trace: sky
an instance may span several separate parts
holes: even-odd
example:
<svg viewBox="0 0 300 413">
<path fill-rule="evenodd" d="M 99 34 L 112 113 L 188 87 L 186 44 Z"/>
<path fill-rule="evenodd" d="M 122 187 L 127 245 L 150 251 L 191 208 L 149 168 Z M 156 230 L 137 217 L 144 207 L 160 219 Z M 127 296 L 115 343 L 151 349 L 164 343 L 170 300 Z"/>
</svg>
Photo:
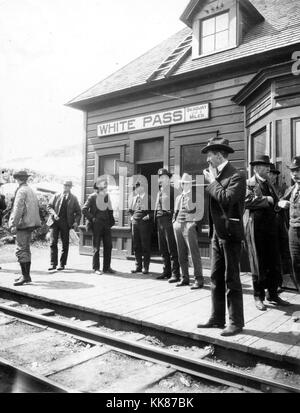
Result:
<svg viewBox="0 0 300 413">
<path fill-rule="evenodd" d="M 0 0 L 0 164 L 12 159 L 41 155 L 50 150 L 69 145 L 81 143 L 83 138 L 83 112 L 63 106 L 70 100 L 181 29 L 185 26 L 179 19 L 189 0 Z"/>
</svg>

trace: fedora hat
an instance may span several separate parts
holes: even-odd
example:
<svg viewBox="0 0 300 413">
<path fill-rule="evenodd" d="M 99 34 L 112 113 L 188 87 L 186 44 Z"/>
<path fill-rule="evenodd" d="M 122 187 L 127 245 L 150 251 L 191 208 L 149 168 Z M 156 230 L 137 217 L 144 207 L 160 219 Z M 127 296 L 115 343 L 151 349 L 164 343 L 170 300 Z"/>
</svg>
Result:
<svg viewBox="0 0 300 413">
<path fill-rule="evenodd" d="M 209 140 L 207 145 L 202 151 L 203 154 L 205 154 L 209 152 L 210 151 L 216 151 L 220 150 L 225 151 L 229 153 L 233 153 L 235 152 L 233 148 L 231 147 L 230 146 L 229 142 L 227 139 L 219 138 L 216 137 Z"/>
<path fill-rule="evenodd" d="M 161 168 L 160 170 L 159 168 L 158 174 L 159 178 L 160 176 L 167 175 L 170 179 L 172 176 L 172 175 L 167 169 L 163 168 Z"/>
<path fill-rule="evenodd" d="M 192 179 L 192 176 L 187 173 L 184 173 L 182 177 L 179 181 L 181 183 L 195 183 L 196 181 Z"/>
<path fill-rule="evenodd" d="M 297 156 L 293 158 L 292 163 L 288 166 L 287 167 L 291 170 L 293 171 L 294 170 L 300 169 L 300 156 Z"/>
<path fill-rule="evenodd" d="M 276 166 L 272 163 L 271 162 L 270 172 L 276 175 L 280 175 L 282 173 L 278 170 L 280 169 L 276 169 Z"/>
<path fill-rule="evenodd" d="M 24 170 L 19 170 L 15 172 L 14 171 L 13 177 L 16 178 L 20 178 L 18 177 L 25 178 L 30 178 L 28 177 L 33 176 L 26 171 Z"/>
<path fill-rule="evenodd" d="M 67 181 L 64 181 L 63 185 L 66 186 L 74 187 L 73 186 L 73 182 L 71 181 L 65 180 Z"/>
<path fill-rule="evenodd" d="M 251 162 L 250 163 L 251 166 L 262 165 L 264 165 L 271 166 L 270 157 L 266 155 L 258 155 L 255 160 L 254 160 Z"/>
</svg>

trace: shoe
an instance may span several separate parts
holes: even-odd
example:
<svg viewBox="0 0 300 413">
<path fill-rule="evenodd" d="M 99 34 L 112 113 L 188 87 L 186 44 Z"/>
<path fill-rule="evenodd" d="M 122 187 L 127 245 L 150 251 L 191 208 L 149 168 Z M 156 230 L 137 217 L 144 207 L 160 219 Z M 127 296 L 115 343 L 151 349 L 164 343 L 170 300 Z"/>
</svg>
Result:
<svg viewBox="0 0 300 413">
<path fill-rule="evenodd" d="M 14 282 L 14 286 L 21 286 L 23 285 L 31 282 L 31 278 L 29 277 L 30 278 L 26 278 L 23 276 L 21 277 L 17 280 Z"/>
<path fill-rule="evenodd" d="M 142 273 L 142 269 L 134 269 L 136 270 L 132 270 L 131 273 L 134 274 Z"/>
<path fill-rule="evenodd" d="M 202 289 L 204 287 L 204 283 L 200 283 L 196 281 L 191 287 L 191 291 L 192 290 Z"/>
<path fill-rule="evenodd" d="M 182 281 L 175 286 L 177 287 L 189 286 L 189 281 Z"/>
<path fill-rule="evenodd" d="M 99 270 L 94 270 L 94 273 L 97 275 L 103 275 L 103 272 Z"/>
<path fill-rule="evenodd" d="M 227 337 L 234 336 L 241 333 L 244 330 L 242 329 L 244 328 L 232 325 L 230 326 L 229 326 L 221 332 L 220 336 Z"/>
<path fill-rule="evenodd" d="M 207 323 L 203 324 L 199 324 L 198 323 L 197 328 L 217 328 L 224 329 L 225 325 L 225 323 L 218 322 L 212 321 L 214 320 L 209 320 Z"/>
<path fill-rule="evenodd" d="M 284 300 L 279 297 L 275 297 L 274 299 L 270 297 L 269 299 L 268 297 L 268 301 L 273 304 L 280 306 L 289 306 L 292 305 L 288 302 Z"/>
<path fill-rule="evenodd" d="M 110 268 L 106 270 L 103 270 L 103 273 L 106 274 L 116 274 L 116 271 L 111 268 Z"/>
<path fill-rule="evenodd" d="M 263 302 L 263 301 L 259 299 L 255 299 L 255 305 L 258 310 L 262 311 L 266 311 L 267 309 L 267 308 Z"/>
<path fill-rule="evenodd" d="M 63 271 L 65 268 L 65 266 L 61 266 L 57 268 L 57 271 Z"/>
<path fill-rule="evenodd" d="M 53 266 L 49 268 L 48 269 L 49 273 L 51 271 L 56 271 L 56 266 Z"/>
<path fill-rule="evenodd" d="M 149 274 L 149 270 L 147 269 L 145 269 L 141 272 L 145 275 L 148 275 Z"/>
<path fill-rule="evenodd" d="M 170 276 L 166 274 L 162 274 L 155 279 L 159 280 L 168 279 L 170 278 Z"/>
<path fill-rule="evenodd" d="M 171 283 L 176 283 L 180 281 L 180 278 L 178 276 L 172 275 L 172 276 L 169 280 L 168 282 Z"/>
</svg>

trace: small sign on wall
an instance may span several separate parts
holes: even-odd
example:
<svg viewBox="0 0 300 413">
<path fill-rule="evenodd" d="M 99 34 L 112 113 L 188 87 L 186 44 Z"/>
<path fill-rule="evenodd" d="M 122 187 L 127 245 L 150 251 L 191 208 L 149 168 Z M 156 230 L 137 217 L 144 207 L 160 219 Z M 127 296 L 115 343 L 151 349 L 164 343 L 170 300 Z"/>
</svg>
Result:
<svg viewBox="0 0 300 413">
<path fill-rule="evenodd" d="M 210 104 L 208 103 L 203 104 L 180 108 L 173 110 L 150 114 L 143 116 L 134 118 L 119 120 L 107 123 L 102 123 L 97 126 L 97 131 L 98 137 L 102 137 L 141 130 L 162 127 L 171 125 L 196 121 L 206 120 L 210 118 Z"/>
</svg>

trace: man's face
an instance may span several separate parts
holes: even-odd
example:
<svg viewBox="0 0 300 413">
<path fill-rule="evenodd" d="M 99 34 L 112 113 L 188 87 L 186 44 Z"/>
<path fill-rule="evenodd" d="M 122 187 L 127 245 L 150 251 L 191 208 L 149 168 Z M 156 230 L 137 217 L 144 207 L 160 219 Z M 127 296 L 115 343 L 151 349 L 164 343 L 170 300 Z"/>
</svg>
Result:
<svg viewBox="0 0 300 413">
<path fill-rule="evenodd" d="M 292 170 L 291 172 L 291 176 L 293 180 L 297 183 L 300 183 L 300 168 L 299 168 L 295 170 Z"/>
<path fill-rule="evenodd" d="M 181 185 L 183 192 L 187 193 L 188 192 L 190 191 L 192 187 L 192 183 L 182 183 Z"/>
<path fill-rule="evenodd" d="M 67 185 L 64 185 L 64 192 L 65 194 L 69 194 L 71 191 L 71 186 Z"/>
<path fill-rule="evenodd" d="M 223 161 L 222 157 L 221 157 L 220 153 L 217 153 L 209 151 L 207 155 L 207 163 L 214 168 L 217 168 Z"/>
<path fill-rule="evenodd" d="M 268 179 L 270 171 L 270 166 L 268 165 L 257 165 L 255 168 L 255 170 L 259 175 L 261 177 L 264 179 Z"/>
<path fill-rule="evenodd" d="M 99 187 L 99 192 L 106 193 L 107 191 L 107 184 L 106 182 L 102 182 L 100 183 L 98 189 Z"/>
<path fill-rule="evenodd" d="M 276 184 L 277 178 L 277 174 L 275 174 L 272 172 L 270 172 L 268 176 L 269 176 L 269 179 L 270 181 L 273 185 Z"/>
<path fill-rule="evenodd" d="M 163 187 L 165 187 L 169 185 L 170 179 L 167 175 L 163 175 L 159 177 L 159 184 Z"/>
</svg>

